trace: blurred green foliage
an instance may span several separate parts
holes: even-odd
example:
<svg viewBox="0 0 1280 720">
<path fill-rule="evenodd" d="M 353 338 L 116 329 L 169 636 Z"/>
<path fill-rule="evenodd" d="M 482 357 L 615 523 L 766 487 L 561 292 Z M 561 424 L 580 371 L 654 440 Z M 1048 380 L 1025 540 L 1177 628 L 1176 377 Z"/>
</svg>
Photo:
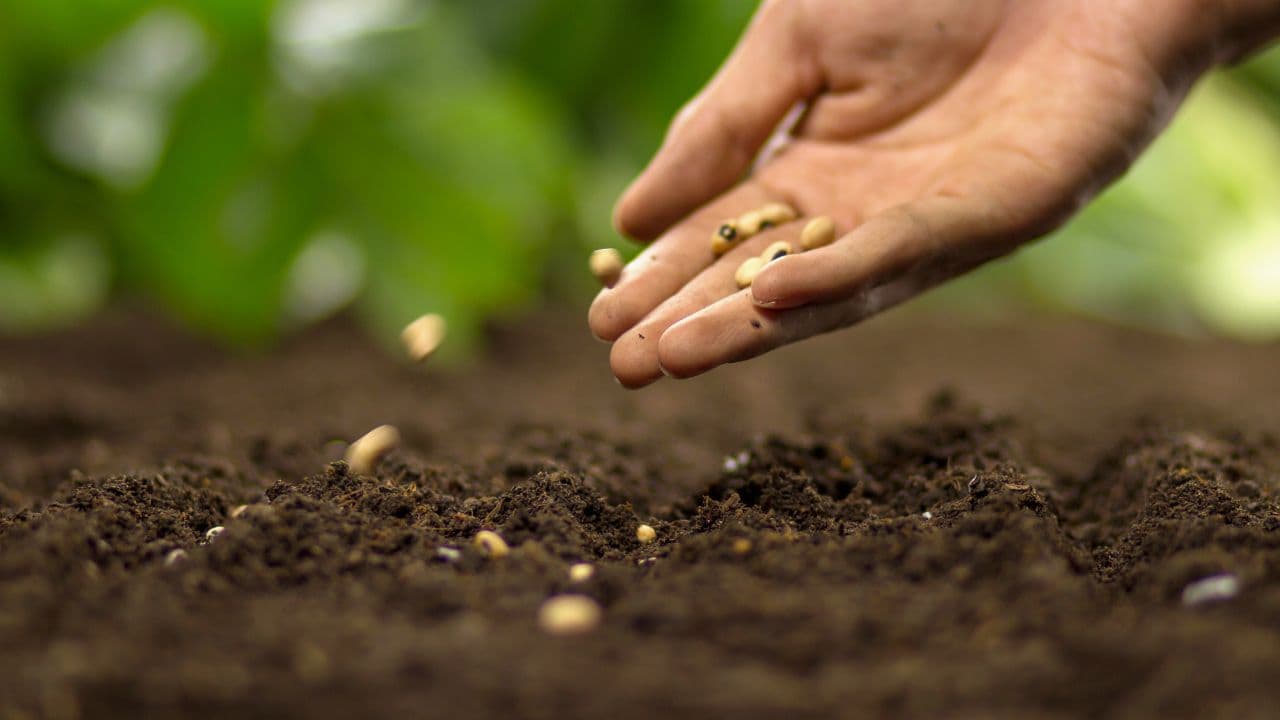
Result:
<svg viewBox="0 0 1280 720">
<path fill-rule="evenodd" d="M 82 319 L 115 295 L 147 297 L 193 325 L 237 344 L 256 345 L 351 305 L 384 339 L 422 312 L 442 312 L 451 319 L 451 350 L 465 353 L 485 320 L 550 294 L 583 299 L 592 285 L 582 266 L 585 248 L 623 244 L 608 227 L 611 202 L 656 146 L 670 116 L 716 68 L 747 21 L 753 4 L 739 0 L 542 0 L 494 5 L 456 0 L 186 0 L 16 0 L 0 10 L 0 329 L 23 329 Z M 1126 179 L 1058 237 L 991 269 L 959 291 L 986 303 L 1006 294 L 1177 329 L 1208 325 L 1247 335 L 1280 334 L 1280 282 L 1265 273 L 1280 273 L 1280 161 L 1280 59 L 1272 54 L 1205 85 L 1171 131 Z"/>
</svg>

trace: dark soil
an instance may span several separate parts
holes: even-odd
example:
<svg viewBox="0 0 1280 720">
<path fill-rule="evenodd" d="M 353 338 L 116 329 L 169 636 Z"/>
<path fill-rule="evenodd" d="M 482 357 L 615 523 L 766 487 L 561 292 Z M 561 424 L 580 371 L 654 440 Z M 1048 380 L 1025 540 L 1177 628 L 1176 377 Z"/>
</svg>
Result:
<svg viewBox="0 0 1280 720">
<path fill-rule="evenodd" d="M 265 357 L 231 359 L 135 313 L 117 313 L 78 331 L 0 343 L 0 718 L 155 717 L 800 717 L 1276 717 L 1280 705 L 1280 349 L 1161 338 L 1076 322 L 1027 320 L 984 327 L 903 314 L 697 380 L 626 393 L 608 379 L 605 346 L 592 343 L 578 317 L 541 316 L 495 335 L 492 357 L 467 371 L 421 371 L 385 358 L 343 322 L 324 327 Z M 571 589 L 591 595 L 605 608 L 602 626 L 581 637 L 548 636 L 535 623 L 541 601 Z M 339 460 L 346 441 L 383 422 L 398 425 L 405 441 L 373 477 L 353 477 Z M 1186 584 L 1223 571 L 1239 576 L 1239 595 L 1196 607 L 1180 601 Z M 487 559 L 469 541 L 484 528 L 498 530 L 514 549 L 505 559 Z M 591 581 L 572 586 L 565 568 L 583 559 L 599 567 Z M 657 528 L 658 543 L 642 547 L 634 534 L 640 521 Z M 178 547 L 186 560 L 163 562 Z"/>
</svg>

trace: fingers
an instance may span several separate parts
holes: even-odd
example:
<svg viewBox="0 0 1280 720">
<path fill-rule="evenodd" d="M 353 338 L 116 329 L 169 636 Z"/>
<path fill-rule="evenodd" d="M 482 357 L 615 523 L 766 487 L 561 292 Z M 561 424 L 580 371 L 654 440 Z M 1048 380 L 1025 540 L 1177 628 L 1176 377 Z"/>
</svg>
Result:
<svg viewBox="0 0 1280 720">
<path fill-rule="evenodd" d="M 613 374 L 627 388 L 637 388 L 652 383 L 663 376 L 659 361 L 659 339 L 668 327 L 726 297 L 740 292 L 735 276 L 738 268 L 745 259 L 758 256 L 772 243 L 780 239 L 786 239 L 798 245 L 795 239 L 800 223 L 793 222 L 761 233 L 743 242 L 704 270 L 675 294 L 665 300 L 634 326 L 616 339 L 610 353 L 610 363 Z"/>
<path fill-rule="evenodd" d="M 725 220 L 775 200 L 753 183 L 747 181 L 699 210 L 658 239 L 625 267 L 619 280 L 613 287 L 599 292 L 590 309 L 588 323 L 594 335 L 604 340 L 614 341 L 661 303 L 676 293 L 716 259 L 711 250 L 710 239 L 715 229 Z"/>
<path fill-rule="evenodd" d="M 795 104 L 816 93 L 822 85 L 817 65 L 805 53 L 796 2 L 764 2 L 739 44 L 709 85 L 678 114 L 657 154 L 636 181 L 625 192 L 615 208 L 615 225 L 622 233 L 641 240 L 651 240 L 692 211 L 739 181 L 766 140 Z"/>
<path fill-rule="evenodd" d="M 1017 239 L 1005 233 L 1010 224 L 999 206 L 970 198 L 937 197 L 899 206 L 873 217 L 829 246 L 778 260 L 762 270 L 751 287 L 751 299 L 763 308 L 782 309 L 831 302 L 851 297 L 930 264 L 967 268 L 1012 249 Z M 946 272 L 946 268 L 935 268 L 928 272 Z"/>
</svg>

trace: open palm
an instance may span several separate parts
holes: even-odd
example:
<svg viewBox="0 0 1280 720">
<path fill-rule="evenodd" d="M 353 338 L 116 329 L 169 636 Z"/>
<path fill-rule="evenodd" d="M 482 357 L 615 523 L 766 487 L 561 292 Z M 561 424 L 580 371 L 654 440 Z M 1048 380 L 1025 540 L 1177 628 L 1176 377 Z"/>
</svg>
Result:
<svg viewBox="0 0 1280 720">
<path fill-rule="evenodd" d="M 762 6 L 737 48 L 707 88 L 678 115 L 655 159 L 618 202 L 616 224 L 627 235 L 652 242 L 592 304 L 589 321 L 594 334 L 614 343 L 609 362 L 616 377 L 629 388 L 643 386 L 666 374 L 683 378 L 856 322 L 1052 230 L 1126 168 L 1160 128 L 1212 57 L 1194 29 L 1196 20 L 1168 5 L 1157 19 L 1142 0 L 1032 0 L 978 3 L 946 0 L 770 0 Z M 710 251 L 709 238 L 719 223 L 769 201 L 788 201 L 805 216 L 830 215 L 840 232 L 835 244 L 767 264 L 747 291 L 738 289 L 733 277 L 738 264 L 778 239 L 795 240 L 804 219 L 759 233 L 718 259 Z M 774 132 L 800 106 L 804 113 L 781 135 Z"/>
</svg>

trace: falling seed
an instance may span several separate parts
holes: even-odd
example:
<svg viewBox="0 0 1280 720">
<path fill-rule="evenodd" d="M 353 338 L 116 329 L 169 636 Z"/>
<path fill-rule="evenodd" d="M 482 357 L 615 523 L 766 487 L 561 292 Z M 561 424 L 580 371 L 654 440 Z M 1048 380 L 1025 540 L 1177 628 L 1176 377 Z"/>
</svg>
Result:
<svg viewBox="0 0 1280 720">
<path fill-rule="evenodd" d="M 739 289 L 749 287 L 753 282 L 755 277 L 765 264 L 765 260 L 760 257 L 749 257 L 738 268 L 735 273 L 735 281 Z"/>
<path fill-rule="evenodd" d="M 801 231 L 800 243 L 803 250 L 811 250 L 831 244 L 835 238 L 835 226 L 830 217 L 820 216 L 809 221 Z"/>
<path fill-rule="evenodd" d="M 589 258 L 589 268 L 592 273 L 602 285 L 609 288 L 614 287 L 621 275 L 624 264 L 623 259 L 619 251 L 613 248 L 605 248 L 593 251 Z"/>
<path fill-rule="evenodd" d="M 510 553 L 510 548 L 503 538 L 496 532 L 488 530 L 480 530 L 474 537 L 473 541 L 476 546 L 480 548 L 491 558 L 501 558 L 506 556 Z"/>
<path fill-rule="evenodd" d="M 225 528 L 222 526 L 215 526 L 206 531 L 205 538 L 206 542 L 212 542 L 217 537 L 224 532 Z"/>
<path fill-rule="evenodd" d="M 596 601 L 586 595 L 567 594 L 552 597 L 543 602 L 538 612 L 538 624 L 544 631 L 554 635 L 574 635 L 591 631 L 599 624 L 602 617 L 602 610 Z"/>
<path fill-rule="evenodd" d="M 456 548 L 445 546 L 441 546 L 436 548 L 435 552 L 436 556 L 447 562 L 455 562 L 461 558 L 461 552 Z"/>
<path fill-rule="evenodd" d="M 401 339 L 410 358 L 416 362 L 421 362 L 434 353 L 444 340 L 447 330 L 447 323 L 444 317 L 434 313 L 421 316 L 406 326 L 401 334 Z"/>
<path fill-rule="evenodd" d="M 1181 596 L 1182 605 L 1190 607 L 1233 598 L 1239 593 L 1240 585 L 1237 576 L 1231 573 L 1221 573 L 1198 580 L 1187 585 L 1183 590 Z"/>
<path fill-rule="evenodd" d="M 246 505 L 239 505 L 230 512 L 229 517 L 232 519 L 236 519 L 240 517 L 247 510 L 248 506 Z"/>
<path fill-rule="evenodd" d="M 642 524 L 637 527 L 636 534 L 637 539 L 643 544 L 648 544 L 654 542 L 657 536 L 655 529 L 651 526 L 647 524 Z"/>
<path fill-rule="evenodd" d="M 750 552 L 753 546 L 751 540 L 744 538 L 738 538 L 733 541 L 731 548 L 734 553 L 738 555 L 744 555 Z"/>
<path fill-rule="evenodd" d="M 569 567 L 568 574 L 571 582 L 583 582 L 588 580 L 594 576 L 595 570 L 594 566 L 589 563 L 575 563 Z"/>
<path fill-rule="evenodd" d="M 927 520 L 931 520 L 933 516 L 933 515 L 930 511 L 926 511 L 922 513 L 922 515 L 923 519 Z"/>
<path fill-rule="evenodd" d="M 737 459 L 731 456 L 728 456 L 724 459 L 722 468 L 724 472 L 735 472 L 739 466 Z"/>
<path fill-rule="evenodd" d="M 352 473 L 359 475 L 372 475 L 385 456 L 397 447 L 400 442 L 400 432 L 392 425 L 383 425 L 373 429 L 353 443 L 346 452 L 345 459 Z"/>
<path fill-rule="evenodd" d="M 187 554 L 185 550 L 178 548 L 170 551 L 166 554 L 163 560 L 163 564 L 166 566 L 171 566 L 186 560 Z"/>
</svg>

